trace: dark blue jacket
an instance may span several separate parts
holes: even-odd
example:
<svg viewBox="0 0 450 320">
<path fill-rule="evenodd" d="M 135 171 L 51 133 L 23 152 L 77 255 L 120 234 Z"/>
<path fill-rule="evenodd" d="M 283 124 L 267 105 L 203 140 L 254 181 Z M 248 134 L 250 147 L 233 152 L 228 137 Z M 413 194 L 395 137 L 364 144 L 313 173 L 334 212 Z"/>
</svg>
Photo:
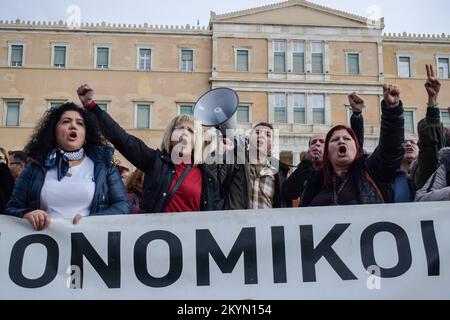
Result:
<svg viewBox="0 0 450 320">
<path fill-rule="evenodd" d="M 141 209 L 140 213 L 154 213 L 163 212 L 164 200 L 168 193 L 175 174 L 175 166 L 171 159 L 170 155 L 164 152 L 150 148 L 141 140 L 134 136 L 129 134 L 116 122 L 112 119 L 108 113 L 103 111 L 96 105 L 91 111 L 96 115 L 101 127 L 103 135 L 107 138 L 122 155 L 136 167 L 145 173 Z M 219 184 L 217 180 L 205 165 L 200 164 L 199 167 L 202 173 L 202 186 L 201 211 L 207 211 L 218 210 L 222 208 L 223 202 L 220 196 Z"/>
<path fill-rule="evenodd" d="M 124 186 L 117 169 L 112 161 L 113 149 L 105 146 L 98 146 L 89 151 L 86 149 L 86 154 L 94 163 L 94 168 L 95 190 L 93 199 L 90 210 L 90 215 L 102 215 L 127 214 L 131 212 L 131 206 Z M 27 213 L 41 208 L 40 203 L 40 196 L 42 187 L 44 183 L 47 170 L 42 164 L 44 159 L 36 155 L 27 165 L 24 171 L 18 179 L 5 211 L 6 214 L 19 217 L 23 217 Z"/>
</svg>

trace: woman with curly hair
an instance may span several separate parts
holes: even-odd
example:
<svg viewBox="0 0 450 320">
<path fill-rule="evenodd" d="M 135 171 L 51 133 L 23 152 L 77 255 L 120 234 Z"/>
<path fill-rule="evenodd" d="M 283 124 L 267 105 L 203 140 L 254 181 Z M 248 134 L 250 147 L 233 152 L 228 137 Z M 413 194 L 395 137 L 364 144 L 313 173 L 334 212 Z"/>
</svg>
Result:
<svg viewBox="0 0 450 320">
<path fill-rule="evenodd" d="M 27 219 L 32 225 L 35 230 L 41 230 L 50 223 L 50 218 L 61 218 L 70 219 L 77 224 L 81 217 L 92 215 L 130 214 L 131 206 L 119 174 L 112 161 L 113 149 L 107 146 L 101 135 L 95 118 L 74 103 L 66 103 L 58 107 L 48 110 L 38 125 L 25 148 L 25 152 L 29 155 L 30 161 L 23 173 L 18 179 L 4 213 Z"/>
</svg>

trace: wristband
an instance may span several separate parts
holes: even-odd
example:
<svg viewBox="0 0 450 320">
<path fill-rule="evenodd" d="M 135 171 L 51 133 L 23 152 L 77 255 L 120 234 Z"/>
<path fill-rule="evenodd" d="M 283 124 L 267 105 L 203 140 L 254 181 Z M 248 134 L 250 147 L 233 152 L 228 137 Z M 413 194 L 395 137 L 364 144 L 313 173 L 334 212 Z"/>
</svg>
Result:
<svg viewBox="0 0 450 320">
<path fill-rule="evenodd" d="M 86 105 L 86 108 L 91 109 L 92 109 L 97 105 L 95 101 L 93 100 L 92 99 L 90 103 Z"/>
</svg>

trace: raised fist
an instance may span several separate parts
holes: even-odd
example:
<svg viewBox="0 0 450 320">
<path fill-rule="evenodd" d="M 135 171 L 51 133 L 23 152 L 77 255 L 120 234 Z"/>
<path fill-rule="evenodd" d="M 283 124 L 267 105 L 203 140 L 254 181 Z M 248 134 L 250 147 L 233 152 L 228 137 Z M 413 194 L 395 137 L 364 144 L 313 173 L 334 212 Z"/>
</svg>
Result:
<svg viewBox="0 0 450 320">
<path fill-rule="evenodd" d="M 397 107 L 400 103 L 400 91 L 398 87 L 396 85 L 384 84 L 383 89 L 384 100 L 387 106 L 391 108 L 393 108 Z"/>
<path fill-rule="evenodd" d="M 85 84 L 84 84 L 77 89 L 77 93 L 81 103 L 83 106 L 87 106 L 93 99 L 94 95 L 94 90 L 89 85 Z"/>
<path fill-rule="evenodd" d="M 357 113 L 361 113 L 363 108 L 365 107 L 365 103 L 363 99 L 354 92 L 352 94 L 348 95 L 349 102 L 352 108 L 352 112 Z"/>
</svg>

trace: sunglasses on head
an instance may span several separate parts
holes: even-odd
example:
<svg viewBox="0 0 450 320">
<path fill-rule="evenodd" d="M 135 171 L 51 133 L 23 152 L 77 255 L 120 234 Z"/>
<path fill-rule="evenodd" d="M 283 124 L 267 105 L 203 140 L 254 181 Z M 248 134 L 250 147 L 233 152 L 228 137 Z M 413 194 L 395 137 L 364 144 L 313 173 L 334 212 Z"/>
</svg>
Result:
<svg viewBox="0 0 450 320">
<path fill-rule="evenodd" d="M 174 131 L 186 130 L 191 133 L 192 133 L 193 135 L 194 131 L 192 128 L 188 127 L 182 127 L 178 126 L 174 128 Z"/>
</svg>

